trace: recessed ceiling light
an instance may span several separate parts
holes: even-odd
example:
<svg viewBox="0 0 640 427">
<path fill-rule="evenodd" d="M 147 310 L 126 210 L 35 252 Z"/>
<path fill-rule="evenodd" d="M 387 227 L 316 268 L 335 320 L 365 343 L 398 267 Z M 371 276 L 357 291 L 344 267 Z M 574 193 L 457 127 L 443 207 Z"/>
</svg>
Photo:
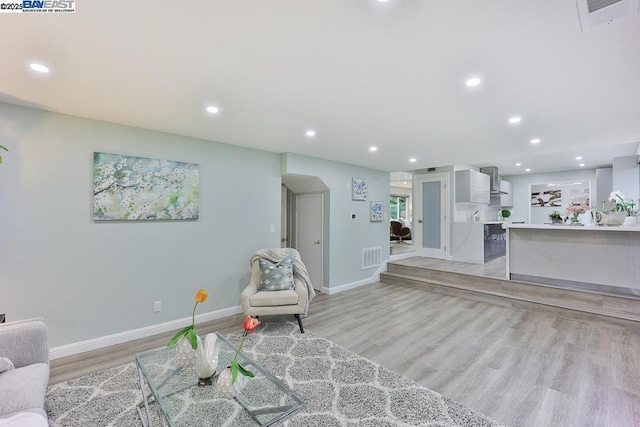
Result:
<svg viewBox="0 0 640 427">
<path fill-rule="evenodd" d="M 524 170 L 527 172 L 530 172 L 531 170 L 532 169 L 528 168 Z"/>
<path fill-rule="evenodd" d="M 310 137 L 314 137 L 316 134 L 317 133 L 313 130 L 307 130 L 306 132 L 306 136 Z"/>
<path fill-rule="evenodd" d="M 407 181 L 405 181 L 404 180 L 403 185 L 407 185 Z"/>
<path fill-rule="evenodd" d="M 582 163 L 578 165 L 581 167 L 584 167 L 585 165 L 586 164 Z"/>
<path fill-rule="evenodd" d="M 465 82 L 466 86 L 470 87 L 474 87 L 479 85 L 481 83 L 481 79 L 477 77 L 473 77 L 475 78 L 470 78 Z"/>
<path fill-rule="evenodd" d="M 374 152 L 378 150 L 379 149 L 375 146 L 372 146 L 368 149 L 372 152 Z"/>
<path fill-rule="evenodd" d="M 576 160 L 582 160 L 582 156 L 578 156 L 577 155 Z"/>
<path fill-rule="evenodd" d="M 415 158 L 411 158 L 408 160 L 412 163 L 414 163 L 418 160 Z"/>
<path fill-rule="evenodd" d="M 37 63 L 31 63 L 30 66 L 31 69 L 37 72 L 45 74 L 50 72 L 50 70 L 47 66 Z"/>
<path fill-rule="evenodd" d="M 217 114 L 219 112 L 219 108 L 214 106 L 208 106 L 206 109 L 206 111 L 212 114 Z"/>
<path fill-rule="evenodd" d="M 533 138 L 535 139 L 531 139 L 530 143 L 532 144 L 536 144 L 540 143 L 541 140 L 538 138 Z"/>
<path fill-rule="evenodd" d="M 520 123 L 522 119 L 521 117 L 516 116 L 509 118 L 509 123 L 514 124 Z"/>
<path fill-rule="evenodd" d="M 515 164 L 515 166 L 519 166 L 523 165 L 519 162 Z"/>
</svg>

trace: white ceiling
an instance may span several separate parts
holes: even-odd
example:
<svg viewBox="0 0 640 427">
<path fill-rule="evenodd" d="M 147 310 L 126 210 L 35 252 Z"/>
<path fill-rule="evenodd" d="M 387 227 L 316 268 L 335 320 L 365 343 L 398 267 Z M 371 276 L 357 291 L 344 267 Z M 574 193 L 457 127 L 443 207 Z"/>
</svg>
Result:
<svg viewBox="0 0 640 427">
<path fill-rule="evenodd" d="M 575 0 L 445 0 L 391 0 L 385 4 L 370 0 L 211 0 L 204 2 L 97 0 L 76 0 L 74 14 L 0 14 L 0 32 L 3 42 L 0 64 L 0 100 L 69 114 L 277 152 L 292 152 L 390 171 L 399 171 L 454 164 L 496 165 L 503 175 L 523 173 L 526 166 L 537 172 L 578 169 L 578 154 L 587 168 L 610 165 L 614 156 L 634 155 L 640 136 L 640 17 L 637 13 L 582 32 Z M 36 61 L 48 65 L 53 72 L 43 77 L 28 70 L 28 63 Z M 463 81 L 477 74 L 484 82 L 472 90 Z M 515 113 L 524 117 L 521 124 L 513 126 L 506 121 Z M 221 108 L 217 117 L 204 111 L 211 103 Z M 309 127 L 318 131 L 314 139 L 304 136 Z M 528 141 L 536 136 L 543 141 L 534 147 Z M 368 151 L 370 144 L 380 147 L 374 154 Z"/>
</svg>

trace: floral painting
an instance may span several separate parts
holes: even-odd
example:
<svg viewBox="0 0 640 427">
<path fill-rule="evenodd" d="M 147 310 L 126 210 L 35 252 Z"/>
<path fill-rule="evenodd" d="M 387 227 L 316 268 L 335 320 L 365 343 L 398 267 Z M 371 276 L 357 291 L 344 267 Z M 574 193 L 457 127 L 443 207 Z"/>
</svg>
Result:
<svg viewBox="0 0 640 427">
<path fill-rule="evenodd" d="M 352 178 L 352 200 L 366 200 L 368 188 L 367 187 L 367 180 L 359 178 Z"/>
<path fill-rule="evenodd" d="M 94 152 L 93 178 L 94 220 L 98 221 L 181 220 L 194 220 L 199 218 L 199 165 L 187 163 L 131 156 Z"/>
<path fill-rule="evenodd" d="M 382 221 L 384 218 L 384 213 L 383 202 L 381 201 L 373 201 L 371 202 L 370 211 L 370 221 Z"/>
</svg>

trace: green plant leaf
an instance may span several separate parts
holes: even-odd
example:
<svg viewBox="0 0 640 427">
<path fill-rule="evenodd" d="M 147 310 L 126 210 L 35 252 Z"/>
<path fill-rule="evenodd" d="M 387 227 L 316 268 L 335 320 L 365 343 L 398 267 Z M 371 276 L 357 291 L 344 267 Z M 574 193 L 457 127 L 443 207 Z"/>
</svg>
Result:
<svg viewBox="0 0 640 427">
<path fill-rule="evenodd" d="M 197 334 L 195 328 L 191 328 L 187 333 L 187 336 L 190 341 L 191 345 L 194 350 L 197 348 Z"/>
<path fill-rule="evenodd" d="M 232 383 L 233 385 L 236 382 L 238 374 L 238 365 L 237 359 L 233 359 L 231 363 Z"/>
<path fill-rule="evenodd" d="M 254 374 L 250 371 L 246 369 L 240 364 L 238 363 L 237 365 L 239 370 L 242 375 L 253 378 L 254 376 Z"/>
<path fill-rule="evenodd" d="M 176 345 L 180 338 L 188 332 L 192 327 L 192 325 L 185 327 L 178 332 L 169 342 L 166 347 L 172 347 Z"/>
</svg>

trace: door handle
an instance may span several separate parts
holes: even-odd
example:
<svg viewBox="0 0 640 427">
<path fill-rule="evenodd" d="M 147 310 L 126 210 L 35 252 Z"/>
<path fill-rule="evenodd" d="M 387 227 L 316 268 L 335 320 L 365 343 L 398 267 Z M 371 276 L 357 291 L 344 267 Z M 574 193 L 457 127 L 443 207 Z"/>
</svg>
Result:
<svg viewBox="0 0 640 427">
<path fill-rule="evenodd" d="M 319 245 L 320 244 L 320 240 L 317 240 L 313 242 L 315 245 Z"/>
</svg>

